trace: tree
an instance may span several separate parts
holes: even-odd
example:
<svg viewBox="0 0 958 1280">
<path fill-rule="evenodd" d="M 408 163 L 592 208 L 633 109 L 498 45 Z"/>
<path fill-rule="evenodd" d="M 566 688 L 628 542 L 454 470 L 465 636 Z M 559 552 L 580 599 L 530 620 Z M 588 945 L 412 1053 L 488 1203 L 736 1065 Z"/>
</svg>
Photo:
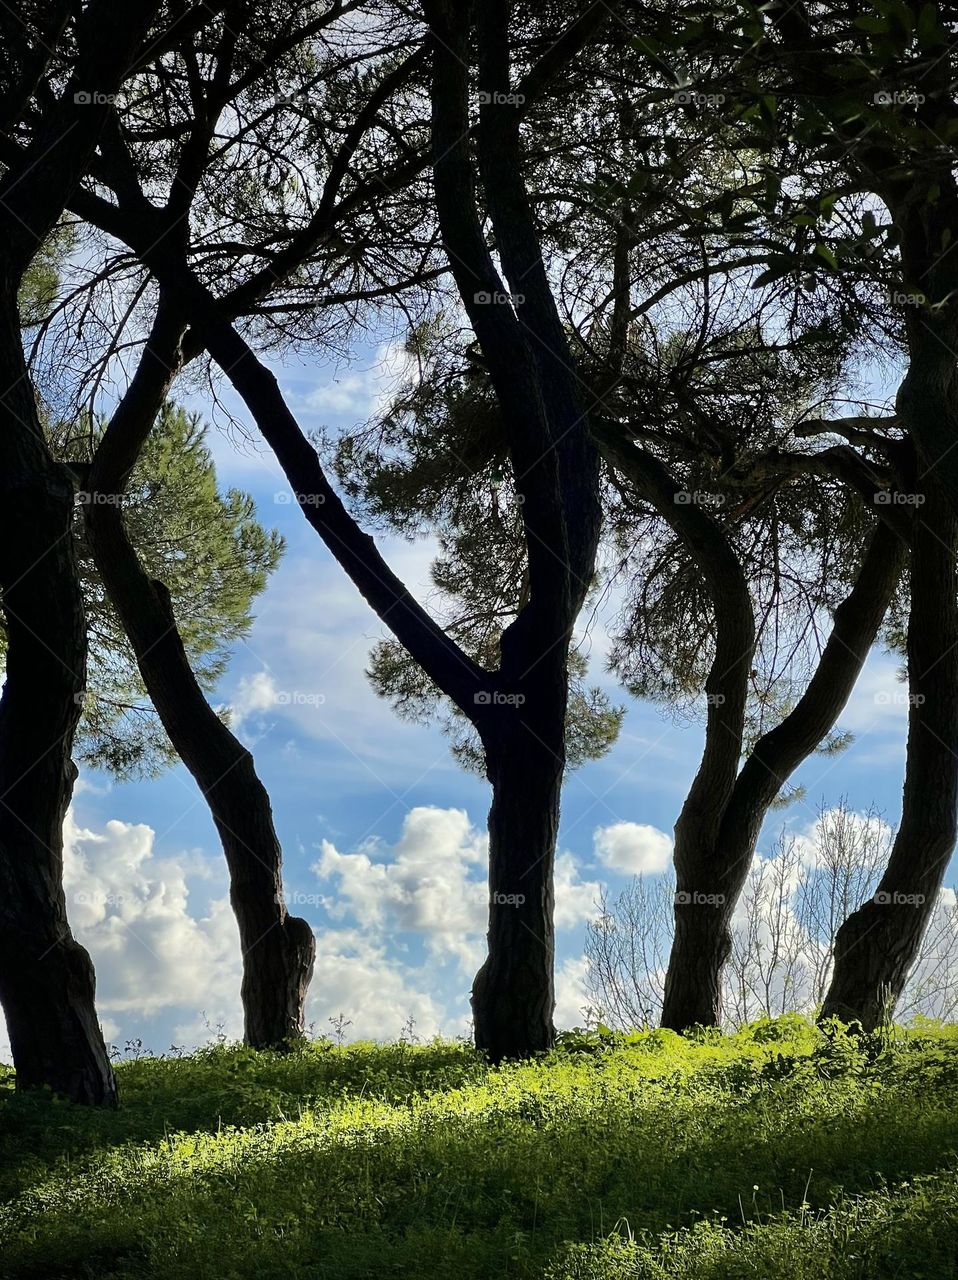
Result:
<svg viewBox="0 0 958 1280">
<path fill-rule="evenodd" d="M 915 453 L 899 450 L 895 458 L 903 497 L 923 504 L 913 525 L 908 649 L 911 702 L 902 822 L 880 892 L 890 896 L 865 905 L 842 926 L 836 972 L 824 1009 L 872 1026 L 893 1009 L 912 962 L 947 859 L 954 848 L 958 766 L 952 750 L 952 714 L 958 690 L 952 658 L 954 526 L 945 504 L 958 511 L 955 384 L 958 312 L 954 254 L 948 252 L 958 226 L 958 197 L 951 140 L 958 125 L 952 73 L 956 46 L 954 17 L 943 6 L 902 4 L 881 6 L 872 16 L 840 3 L 805 12 L 801 22 L 783 21 L 778 11 L 751 15 L 733 29 L 721 21 L 703 24 L 692 35 L 693 43 L 723 76 L 734 112 L 764 159 L 783 160 L 795 183 L 773 189 L 770 202 L 791 234 L 769 269 L 775 277 L 790 283 L 804 270 L 831 279 L 859 278 L 882 295 L 882 324 L 901 345 L 904 373 L 886 429 L 904 432 Z"/>
<path fill-rule="evenodd" d="M 148 574 L 164 581 L 192 667 L 202 688 L 209 694 L 225 671 L 232 645 L 251 629 L 253 600 L 263 591 L 284 550 L 283 538 L 257 523 L 252 498 L 235 489 L 221 495 L 201 418 L 169 402 L 164 405 L 134 469 L 123 503 L 125 523 Z M 85 538 L 83 509 L 90 495 L 85 487 L 90 465 L 107 424 L 58 424 L 46 430 L 53 457 L 71 467 L 78 487 L 76 530 L 78 563 L 90 644 L 87 687 L 76 743 L 77 759 L 93 768 L 105 768 L 117 778 L 154 777 L 178 757 L 150 704 L 124 630 L 105 590 Z M 0 663 L 5 653 L 5 635 L 0 621 Z"/>
<path fill-rule="evenodd" d="M 476 726 L 485 748 L 493 788 L 491 958 L 476 985 L 477 1041 L 496 1059 L 545 1047 L 552 1041 L 552 863 L 563 760 L 567 653 L 572 624 L 589 584 L 599 515 L 594 454 L 575 399 L 574 380 L 524 197 L 511 90 L 496 88 L 481 126 L 487 137 L 486 161 L 499 178 L 484 177 L 485 192 L 502 191 L 505 203 L 492 211 L 507 276 L 525 275 L 521 325 L 511 307 L 490 306 L 481 296 L 506 293 L 482 236 L 471 191 L 471 159 L 460 135 L 468 107 L 462 66 L 436 55 L 435 151 L 437 191 L 444 234 L 475 258 L 458 286 L 470 319 L 499 369 L 497 391 L 507 408 L 514 468 L 523 491 L 530 567 L 530 602 L 503 638 L 501 668 L 490 673 L 470 660 L 409 596 L 344 508 L 281 397 L 274 379 L 226 317 L 230 314 L 186 264 L 181 249 L 157 231 L 170 215 L 151 206 L 134 186 L 136 171 L 115 137 L 109 170 L 118 205 L 86 193 L 72 203 L 83 216 L 131 245 L 239 391 L 290 480 L 304 513 L 366 597 L 434 680 Z M 506 13 L 500 10 L 484 29 L 485 68 L 499 86 L 507 75 Z M 565 65 L 592 28 L 587 24 L 562 41 L 547 61 L 550 72 Z M 459 49 L 466 46 L 469 29 L 457 20 L 447 33 Z M 517 349 L 522 353 L 522 379 L 515 379 Z M 452 22 L 451 15 L 436 12 L 437 24 Z M 489 289 L 477 289 L 472 270 Z M 500 94 L 509 102 L 504 116 Z"/>
<path fill-rule="evenodd" d="M 907 752 L 901 820 L 888 862 L 875 893 L 843 922 L 835 938 L 835 972 L 821 1011 L 824 1018 L 836 1016 L 872 1031 L 893 1013 L 917 957 L 958 835 L 958 586 L 955 575 L 955 557 L 958 550 L 958 519 L 943 484 L 933 474 L 924 480 L 926 502 L 915 528 L 910 574 L 910 607 L 907 638 L 909 707 Z"/>
<path fill-rule="evenodd" d="M 821 807 L 813 831 L 798 838 L 783 827 L 766 856 L 759 857 L 753 865 L 733 921 L 731 954 L 724 973 L 723 1022 L 731 1027 L 792 1012 L 810 1014 L 821 1008 L 833 972 L 836 929 L 851 911 L 873 899 L 888 856 L 893 834 L 875 810 L 856 815 L 843 800 L 833 810 Z M 638 876 L 613 900 L 603 897 L 598 917 L 590 923 L 586 943 L 588 997 L 594 1017 L 620 1029 L 658 1025 L 672 925 L 673 880 L 671 876 Z M 933 907 L 935 927 L 924 934 L 912 974 L 901 997 L 901 1014 L 946 1019 L 954 1015 L 957 997 L 953 981 L 958 958 L 958 921 L 953 892 L 942 892 Z"/>
<path fill-rule="evenodd" d="M 201 788 L 218 831 L 230 873 L 230 901 L 238 923 L 243 961 L 242 999 L 246 1042 L 258 1048 L 284 1048 L 303 1035 L 305 996 L 313 971 L 315 940 L 307 922 L 287 913 L 282 887 L 282 856 L 267 792 L 256 774 L 252 756 L 207 702 L 189 656 L 166 582 L 151 576 L 129 534 L 122 504 L 127 486 L 177 366 L 182 326 L 161 303 L 144 358 L 94 452 L 88 476 L 88 502 L 84 504 L 86 533 L 96 569 L 133 649 L 141 676 L 172 745 Z"/>
<path fill-rule="evenodd" d="M 81 595 L 72 539 L 73 489 L 64 468 L 54 462 L 46 444 L 22 350 L 18 292 L 32 258 L 52 231 L 89 162 L 111 98 L 130 69 L 159 13 L 159 3 L 129 6 L 106 0 L 94 0 L 77 15 L 73 5 L 55 3 L 20 27 L 18 15 L 6 10 L 0 28 L 7 54 L 0 119 L 6 129 L 19 127 L 31 105 L 38 75 L 55 63 L 59 90 L 38 109 L 31 136 L 16 159 L 5 156 L 0 188 L 0 445 L 0 587 L 7 639 L 7 676 L 0 702 L 0 991 L 20 1087 L 45 1085 L 81 1103 L 114 1103 L 115 1085 L 94 1009 L 94 978 L 90 958 L 69 933 L 62 887 L 62 823 L 76 774 L 70 756 L 85 680 L 85 651 Z M 68 28 L 75 48 L 59 43 Z"/>
</svg>

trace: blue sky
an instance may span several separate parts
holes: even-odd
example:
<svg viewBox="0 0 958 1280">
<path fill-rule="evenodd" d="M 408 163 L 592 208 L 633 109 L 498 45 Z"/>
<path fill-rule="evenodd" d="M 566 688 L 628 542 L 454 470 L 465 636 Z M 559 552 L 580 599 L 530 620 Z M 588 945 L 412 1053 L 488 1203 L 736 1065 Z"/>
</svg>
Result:
<svg viewBox="0 0 958 1280">
<path fill-rule="evenodd" d="M 362 674 L 369 648 L 384 630 L 307 524 L 269 452 L 216 431 L 211 435 L 221 483 L 252 492 L 262 521 L 282 530 L 288 552 L 259 603 L 249 639 L 239 645 L 218 695 L 237 709 L 240 734 L 251 748 L 271 798 L 284 855 L 290 907 L 316 928 L 319 956 L 307 1013 L 319 1033 L 340 1012 L 351 1022 L 347 1035 L 394 1037 L 411 1016 L 422 1035 L 466 1033 L 470 979 L 481 958 L 485 898 L 483 852 L 488 786 L 457 768 L 438 729 L 402 723 L 373 693 Z M 155 782 L 119 785 L 90 772 L 83 774 L 67 824 L 65 865 L 68 905 L 76 933 L 95 957 L 104 1031 L 119 1048 L 136 1037 L 152 1050 L 200 1042 L 220 1025 L 229 1036 L 240 1033 L 238 952 L 223 863 L 209 815 L 190 776 L 180 766 Z M 662 709 L 629 699 L 601 668 L 606 639 L 600 625 L 591 637 L 592 677 L 629 706 L 621 738 L 608 757 L 571 775 L 565 790 L 558 848 L 558 1025 L 581 1023 L 584 930 L 602 886 L 616 892 L 636 870 L 660 871 L 668 857 L 669 836 L 701 749 L 701 725 L 675 724 Z M 876 804 L 893 824 L 899 814 L 906 709 L 894 659 L 874 654 L 840 723 L 855 733 L 855 743 L 839 757 L 814 757 L 796 775 L 807 797 L 772 815 L 759 846 L 764 850 L 783 823 L 796 831 L 810 830 L 819 804 L 833 805 L 843 796 L 858 811 Z M 291 365 L 277 371 L 284 393 L 306 430 L 347 426 L 363 420 L 396 380 L 396 360 L 384 345 L 346 373 Z M 401 578 L 422 592 L 427 580 L 430 545 L 386 539 L 380 543 Z M 185 397 L 191 407 L 208 410 L 203 400 Z M 228 394 L 224 402 L 245 420 Z"/>
</svg>

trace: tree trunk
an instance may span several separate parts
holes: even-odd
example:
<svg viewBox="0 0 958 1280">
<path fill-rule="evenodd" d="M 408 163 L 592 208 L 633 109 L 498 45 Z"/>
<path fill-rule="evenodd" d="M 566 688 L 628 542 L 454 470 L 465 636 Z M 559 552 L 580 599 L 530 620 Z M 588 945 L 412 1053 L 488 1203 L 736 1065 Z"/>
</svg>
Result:
<svg viewBox="0 0 958 1280">
<path fill-rule="evenodd" d="M 96 450 L 90 472 L 85 525 L 90 548 L 102 580 L 134 652 L 145 687 L 178 754 L 202 790 L 218 831 L 230 873 L 231 903 L 238 923 L 243 957 L 242 999 L 247 1043 L 260 1048 L 282 1046 L 303 1035 L 305 998 L 313 967 L 316 942 L 306 921 L 287 915 L 282 894 L 282 850 L 273 825 L 269 796 L 257 774 L 252 757 L 211 709 L 192 671 L 165 586 L 144 572 L 125 525 L 121 500 L 131 473 L 182 360 L 181 343 L 184 326 L 178 309 L 163 295 L 140 363 Z"/>
<path fill-rule="evenodd" d="M 274 828 L 269 796 L 256 772 L 252 756 L 213 711 L 196 680 L 180 636 L 166 587 L 144 573 L 125 529 L 119 503 L 96 501 L 95 468 L 91 482 L 94 499 L 87 507 L 87 529 L 98 570 L 130 640 L 146 688 L 175 749 L 199 785 L 212 814 L 228 864 L 231 902 L 239 929 L 243 961 L 242 997 L 246 1042 L 257 1048 L 281 1047 L 303 1035 L 305 997 L 313 970 L 316 942 L 307 921 L 287 914 L 283 897 L 281 847 Z"/>
<path fill-rule="evenodd" d="M 73 542 L 73 489 L 66 471 L 52 461 L 45 445 L 22 352 L 14 285 L 8 281 L 0 290 L 0 580 L 7 640 L 6 681 L 0 701 L 0 1001 L 5 1011 L 19 1087 L 45 1086 L 79 1103 L 116 1104 L 116 1086 L 94 1007 L 94 973 L 88 954 L 70 935 L 62 882 L 62 827 L 76 775 L 70 754 L 85 682 L 86 634 Z"/>
<path fill-rule="evenodd" d="M 545 619 L 531 610 L 522 615 L 502 634 L 500 670 L 476 699 L 476 725 L 485 746 L 487 775 L 493 789 L 489 818 L 489 918 L 487 957 L 475 979 L 472 996 L 476 1046 L 495 1063 L 544 1051 L 554 1044 L 554 866 L 565 755 L 568 635 L 556 637 Z M 529 661 L 530 650 L 540 655 L 538 662 Z"/>
<path fill-rule="evenodd" d="M 917 510 L 911 572 L 911 604 L 907 636 L 910 706 L 902 817 L 888 865 L 873 898 L 849 916 L 836 935 L 834 972 L 820 1017 L 859 1023 L 871 1031 L 891 1016 L 903 989 L 940 890 L 946 867 L 955 845 L 958 804 L 958 586 L 955 574 L 955 554 L 958 549 L 958 520 L 944 484 L 928 476 L 925 486 L 926 503 Z"/>
<path fill-rule="evenodd" d="M 704 891 L 686 888 L 676 891 L 674 939 L 666 979 L 661 1026 L 681 1032 L 698 1025 L 712 1026 L 720 1023 L 722 1008 L 722 981 L 724 969 L 731 953 L 732 942 L 727 913 L 722 905 L 707 902 Z M 683 876 L 683 882 L 694 883 L 693 879 Z"/>
<path fill-rule="evenodd" d="M 833 726 L 848 699 L 876 637 L 901 574 L 904 554 L 901 539 L 884 524 L 876 525 L 852 589 L 835 611 L 832 630 L 807 688 L 791 712 L 758 740 L 746 759 L 722 808 L 722 790 L 714 781 L 702 792 L 697 778 L 676 827 L 675 855 L 676 879 L 675 932 L 665 984 L 662 1025 L 680 1031 L 694 1025 L 720 1025 L 722 1017 L 722 983 L 724 967 L 731 952 L 731 920 L 751 867 L 761 828 L 772 802 L 790 775 L 810 755 Z"/>
<path fill-rule="evenodd" d="M 562 736 L 549 747 L 518 722 L 496 738 L 487 739 L 487 764 L 493 795 L 489 816 L 489 902 L 488 955 L 474 981 L 472 999 L 476 1044 L 494 1063 L 550 1049 L 554 1042 L 554 895 L 553 876 L 563 764 Z M 520 719 L 521 708 L 509 718 Z"/>
</svg>

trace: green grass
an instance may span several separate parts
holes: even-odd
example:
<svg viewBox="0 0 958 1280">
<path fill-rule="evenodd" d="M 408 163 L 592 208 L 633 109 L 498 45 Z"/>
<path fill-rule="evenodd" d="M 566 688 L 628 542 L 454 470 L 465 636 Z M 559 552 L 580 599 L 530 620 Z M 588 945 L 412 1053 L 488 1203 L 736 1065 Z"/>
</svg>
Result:
<svg viewBox="0 0 958 1280">
<path fill-rule="evenodd" d="M 827 1040 L 800 1019 L 788 1018 L 725 1036 L 680 1037 L 663 1032 L 617 1037 L 574 1035 L 545 1060 L 492 1070 L 463 1044 L 310 1046 L 285 1057 L 220 1046 L 178 1059 L 147 1058 L 118 1065 L 122 1105 L 116 1114 L 93 1113 L 41 1096 L 14 1095 L 10 1078 L 0 1081 L 0 1276 L 43 1278 L 359 1278 L 617 1280 L 624 1277 L 797 1280 L 825 1277 L 913 1280 L 958 1276 L 958 1027 L 927 1027 L 860 1044 L 839 1034 Z"/>
</svg>

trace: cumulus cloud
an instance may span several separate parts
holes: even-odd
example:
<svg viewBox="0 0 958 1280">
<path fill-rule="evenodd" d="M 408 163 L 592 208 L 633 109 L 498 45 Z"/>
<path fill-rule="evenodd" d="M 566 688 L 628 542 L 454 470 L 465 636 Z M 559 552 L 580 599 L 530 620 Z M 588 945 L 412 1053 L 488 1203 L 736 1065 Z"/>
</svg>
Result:
<svg viewBox="0 0 958 1280">
<path fill-rule="evenodd" d="M 568 957 L 559 967 L 556 973 L 556 1007 L 554 1017 L 556 1029 L 563 1030 L 583 1025 L 585 1021 L 585 1009 L 593 1003 L 587 991 L 588 961 L 584 955 Z"/>
<path fill-rule="evenodd" d="M 368 368 L 332 379 L 308 393 L 301 399 L 302 407 L 320 415 L 351 418 L 355 420 L 364 420 L 385 410 L 390 402 L 415 373 L 417 362 L 405 351 L 403 342 L 392 340 L 379 345 Z"/>
<path fill-rule="evenodd" d="M 222 1008 L 235 1028 L 238 1016 L 241 964 L 237 930 L 226 893 L 200 894 L 190 888 L 190 881 L 222 881 L 221 860 L 188 853 L 159 857 L 155 849 L 155 833 L 149 826 L 110 820 L 97 833 L 79 824 L 72 808 L 64 823 L 63 875 L 68 915 L 76 938 L 90 951 L 97 975 L 97 1008 L 107 1043 L 142 1034 L 145 1022 L 167 1012 L 193 1015 L 203 1008 Z M 6 1037 L 0 1038 L 0 1060 L 10 1060 Z M 202 1034 L 188 1043 L 208 1038 Z"/>
<path fill-rule="evenodd" d="M 70 921 L 76 935 L 91 953 L 97 972 L 98 1008 L 102 1014 L 135 1013 L 146 1017 L 179 1004 L 198 1009 L 212 992 L 239 992 L 240 960 L 236 925 L 225 894 L 200 903 L 192 901 L 187 877 L 213 878 L 222 874 L 219 861 L 190 855 L 157 857 L 154 848 L 155 833 L 149 826 L 110 820 L 99 834 L 78 825 L 71 810 L 64 825 L 64 884 Z"/>
<path fill-rule="evenodd" d="M 476 967 L 482 957 L 476 942 L 486 924 L 487 892 L 483 870 L 486 854 L 486 838 L 472 827 L 464 810 L 418 807 L 408 813 L 398 842 L 391 850 L 380 841 L 371 839 L 355 852 L 340 853 L 330 841 L 323 841 L 319 858 L 312 868 L 320 879 L 334 883 L 338 902 L 327 907 L 336 918 L 353 917 L 363 928 L 380 932 L 414 932 L 422 934 L 429 950 L 440 960 L 455 959 L 466 969 Z"/>
<path fill-rule="evenodd" d="M 419 807 L 408 812 L 395 844 L 373 839 L 346 853 L 324 840 L 313 869 L 325 892 L 310 896 L 311 905 L 325 910 L 327 923 L 317 929 L 317 959 L 306 1015 L 316 1034 L 329 1033 L 329 1020 L 344 1015 L 348 1039 L 396 1037 L 411 1017 L 420 1036 L 467 1034 L 469 1022 L 468 993 L 472 976 L 482 960 L 487 919 L 487 837 L 460 808 Z M 186 852 L 161 856 L 151 827 L 112 819 L 96 831 L 80 825 L 71 809 L 64 827 L 64 885 L 72 928 L 93 959 L 97 974 L 97 1005 L 108 1041 L 142 1036 L 156 1050 L 170 1042 L 191 1047 L 221 1032 L 231 1039 L 242 1035 L 241 956 L 220 858 Z M 570 930 L 595 913 L 600 884 L 580 879 L 574 856 L 562 851 L 556 861 L 556 924 Z M 557 977 L 558 1026 L 582 1022 L 584 962 L 580 956 L 560 966 Z M 0 1035 L 0 1059 L 9 1061 L 9 1049 Z M 309 916 L 294 894 L 291 909 Z"/>
<path fill-rule="evenodd" d="M 309 994 L 306 1016 L 316 1035 L 330 1034 L 330 1022 L 342 1015 L 351 1024 L 344 1030 L 348 1039 L 387 1039 L 397 1037 L 411 1021 L 417 1036 L 428 1038 L 437 1034 L 452 1035 L 463 1033 L 466 1026 L 466 991 L 459 991 L 458 1012 L 452 1012 L 428 990 L 436 983 L 424 969 L 406 966 L 389 954 L 384 941 L 373 939 L 361 929 L 322 930 L 317 938 L 316 974 Z"/>
<path fill-rule="evenodd" d="M 356 851 L 342 854 L 327 840 L 313 869 L 321 880 L 334 882 L 339 903 L 327 904 L 334 917 L 351 917 L 364 928 L 384 934 L 415 933 L 421 935 L 429 952 L 441 961 L 453 960 L 469 974 L 481 963 L 488 907 L 486 834 L 475 829 L 464 810 L 417 807 L 406 816 L 399 841 L 391 848 L 373 839 Z M 556 927 L 572 927 L 593 915 L 601 887 L 597 882 L 580 880 L 573 856 L 560 852 L 556 862 Z"/>
<path fill-rule="evenodd" d="M 608 826 L 597 828 L 593 836 L 595 854 L 603 866 L 629 874 L 654 874 L 666 870 L 670 865 L 672 853 L 672 840 L 667 834 L 650 825 L 623 821 Z"/>
<path fill-rule="evenodd" d="M 279 703 L 279 691 L 274 677 L 270 672 L 263 670 L 252 674 L 242 676 L 231 704 L 233 729 L 240 730 L 248 719 L 271 709 Z"/>
</svg>

